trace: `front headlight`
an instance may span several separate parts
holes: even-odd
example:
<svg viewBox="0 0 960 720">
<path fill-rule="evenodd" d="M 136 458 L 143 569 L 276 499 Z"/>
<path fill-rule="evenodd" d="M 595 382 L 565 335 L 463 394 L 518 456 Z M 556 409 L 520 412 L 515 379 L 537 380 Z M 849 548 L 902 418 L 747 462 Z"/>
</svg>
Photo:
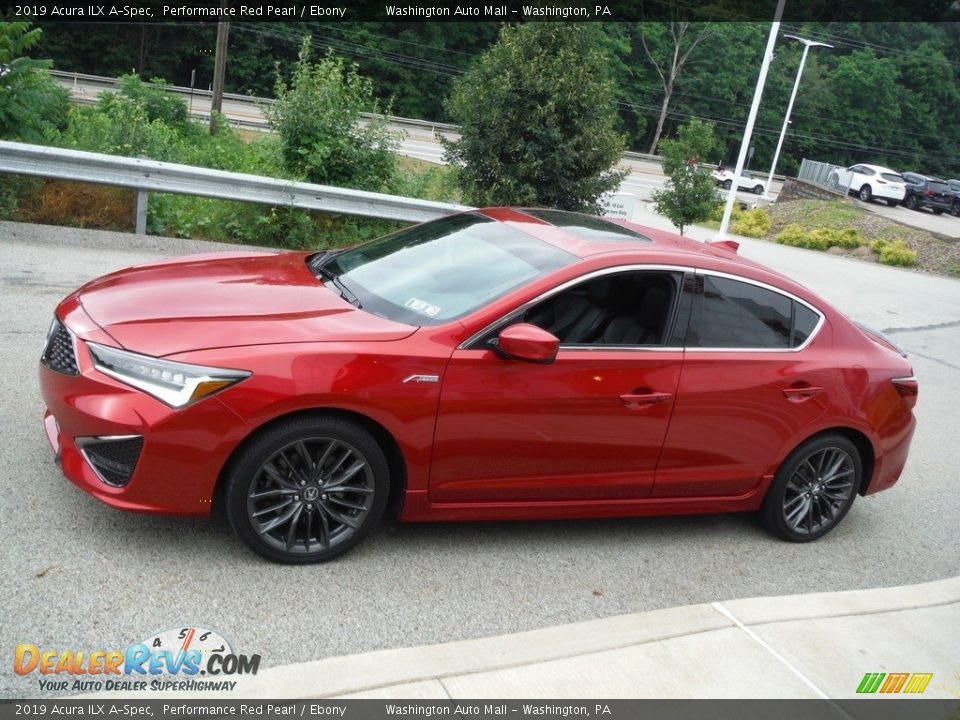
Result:
<svg viewBox="0 0 960 720">
<path fill-rule="evenodd" d="M 165 360 L 89 342 L 87 346 L 95 366 L 99 371 L 124 383 L 140 389 L 170 406 L 180 408 L 228 387 L 250 376 L 251 372 L 189 364 Z"/>
</svg>

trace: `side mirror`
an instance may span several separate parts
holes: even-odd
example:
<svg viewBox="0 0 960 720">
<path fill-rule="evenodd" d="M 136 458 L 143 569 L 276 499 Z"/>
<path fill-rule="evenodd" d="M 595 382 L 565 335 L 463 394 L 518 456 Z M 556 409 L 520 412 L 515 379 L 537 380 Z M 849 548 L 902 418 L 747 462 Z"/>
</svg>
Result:
<svg viewBox="0 0 960 720">
<path fill-rule="evenodd" d="M 509 326 L 501 331 L 497 339 L 491 343 L 491 347 L 500 357 L 537 363 L 546 364 L 553 362 L 557 355 L 560 342 L 555 336 L 540 327 L 526 323 L 522 323 Z"/>
</svg>

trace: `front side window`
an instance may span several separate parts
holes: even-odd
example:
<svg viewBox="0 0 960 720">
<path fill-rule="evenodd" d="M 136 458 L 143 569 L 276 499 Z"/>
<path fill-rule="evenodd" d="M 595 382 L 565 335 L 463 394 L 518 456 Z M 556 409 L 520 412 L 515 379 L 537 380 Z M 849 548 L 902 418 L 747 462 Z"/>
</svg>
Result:
<svg viewBox="0 0 960 720">
<path fill-rule="evenodd" d="M 702 277 L 702 292 L 698 293 L 686 338 L 687 347 L 785 350 L 802 345 L 814 331 L 819 321 L 819 315 L 804 305 L 776 291 L 734 279 L 706 275 Z"/>
<path fill-rule="evenodd" d="M 414 325 L 433 325 L 459 318 L 519 287 L 578 260 L 576 256 L 506 225 L 477 214 L 466 213 L 417 225 L 334 256 L 316 268 L 320 276 L 331 279 L 354 295 L 363 309 L 389 319 Z"/>
<path fill-rule="evenodd" d="M 555 295 L 531 308 L 518 320 L 539 326 L 557 337 L 564 346 L 653 346 L 664 345 L 668 335 L 677 293 L 679 274 L 659 271 L 634 271 L 607 274 L 584 282 Z"/>
</svg>

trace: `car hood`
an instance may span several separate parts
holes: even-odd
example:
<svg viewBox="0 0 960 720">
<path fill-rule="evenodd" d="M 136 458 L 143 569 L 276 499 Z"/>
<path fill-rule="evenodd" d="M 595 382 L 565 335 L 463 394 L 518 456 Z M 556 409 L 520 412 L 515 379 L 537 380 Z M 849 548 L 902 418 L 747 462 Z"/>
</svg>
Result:
<svg viewBox="0 0 960 720">
<path fill-rule="evenodd" d="M 329 341 L 384 341 L 401 339 L 413 333 L 417 328 L 372 315 L 351 305 L 334 289 L 329 289 L 306 267 L 307 253 L 227 253 L 207 254 L 124 269 L 88 283 L 77 292 L 81 305 L 92 320 L 126 349 L 157 356 L 210 348 L 277 343 Z"/>
</svg>

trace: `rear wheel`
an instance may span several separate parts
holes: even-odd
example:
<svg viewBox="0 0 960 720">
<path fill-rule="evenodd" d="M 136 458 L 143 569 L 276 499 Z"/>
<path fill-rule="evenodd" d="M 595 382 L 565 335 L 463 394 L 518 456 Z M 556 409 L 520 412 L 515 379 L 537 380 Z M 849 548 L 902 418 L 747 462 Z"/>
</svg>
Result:
<svg viewBox="0 0 960 720">
<path fill-rule="evenodd" d="M 951 215 L 956 217 L 960 217 L 960 201 L 955 201 L 952 205 L 950 211 Z"/>
<path fill-rule="evenodd" d="M 858 194 L 861 201 L 865 202 L 869 202 L 872 197 L 872 188 L 868 185 L 863 185 L 860 189 Z"/>
<path fill-rule="evenodd" d="M 772 532 L 780 537 L 793 542 L 806 542 L 818 539 L 834 528 L 842 519 L 852 506 L 861 482 L 862 465 L 859 453 L 851 441 L 839 434 L 828 434 L 808 441 L 791 453 L 778 470 L 760 511 L 761 522 Z"/>
<path fill-rule="evenodd" d="M 226 486 L 226 509 L 231 526 L 244 543 L 255 552 L 272 561 L 291 564 L 304 564 L 326 561 L 347 552 L 369 534 L 383 514 L 389 490 L 389 470 L 383 451 L 367 432 L 353 423 L 335 418 L 303 417 L 282 422 L 269 430 L 241 451 L 233 464 Z"/>
<path fill-rule="evenodd" d="M 730 180 L 725 180 L 721 185 L 721 187 L 725 190 L 730 190 L 732 186 L 732 181 Z"/>
<path fill-rule="evenodd" d="M 754 194 L 759 195 L 763 192 L 763 185 L 759 184 L 754 186 L 752 190 Z"/>
</svg>

